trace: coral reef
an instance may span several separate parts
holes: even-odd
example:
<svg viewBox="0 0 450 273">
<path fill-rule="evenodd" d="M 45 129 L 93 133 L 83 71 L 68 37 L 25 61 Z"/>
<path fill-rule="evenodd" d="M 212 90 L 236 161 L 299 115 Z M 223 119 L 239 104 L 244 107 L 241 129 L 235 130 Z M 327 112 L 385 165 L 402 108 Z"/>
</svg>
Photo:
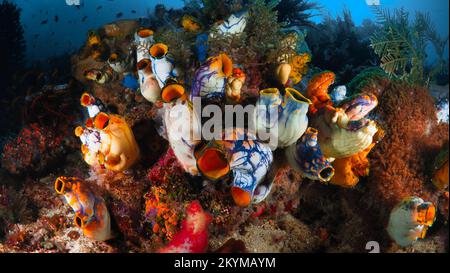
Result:
<svg viewBox="0 0 450 273">
<path fill-rule="evenodd" d="M 64 145 L 65 139 L 65 135 L 57 135 L 55 131 L 46 127 L 42 127 L 35 123 L 22 129 L 17 137 L 9 141 L 3 146 L 2 157 L 2 167 L 9 171 L 11 173 L 17 175 L 24 175 L 25 173 L 32 172 L 36 174 L 42 173 L 55 164 L 65 155 L 67 146 Z"/>
<path fill-rule="evenodd" d="M 150 236 L 155 241 L 160 244 L 171 240 L 178 231 L 180 227 L 184 214 L 182 208 L 185 202 L 190 201 L 190 191 L 187 185 L 189 184 L 184 175 L 184 170 L 171 148 L 164 154 L 148 172 L 148 179 L 152 184 L 148 192 L 144 195 L 145 203 L 145 208 L 142 223 Z"/>
<path fill-rule="evenodd" d="M 427 34 L 439 53 L 439 68 L 419 71 L 424 63 L 410 63 L 390 69 L 383 52 L 374 46 L 375 52 L 381 56 L 381 68 L 368 39 L 375 31 L 386 32 L 387 22 L 380 26 L 367 21 L 356 27 L 348 10 L 344 16 L 314 24 L 310 20 L 319 5 L 310 1 L 240 1 L 192 0 L 180 9 L 170 9 L 159 3 L 147 18 L 111 22 L 87 33 L 86 42 L 78 52 L 62 61 L 53 60 L 54 70 L 43 71 L 33 68 L 18 74 L 8 92 L 17 91 L 16 98 L 5 109 L 9 112 L 20 110 L 3 148 L 0 175 L 0 252 L 176 252 L 180 253 L 229 252 L 365 252 L 367 240 L 379 241 L 382 252 L 448 252 L 448 125 L 445 121 L 445 94 L 435 85 L 432 90 L 411 83 L 429 84 L 418 74 L 445 75 L 442 39 L 429 28 Z M 259 106 L 253 113 L 257 115 L 255 132 L 250 120 L 230 125 L 215 125 L 212 139 L 201 130 L 214 122 L 201 115 L 207 106 L 226 111 L 228 106 Z M 275 145 L 260 132 L 277 127 Z M 425 16 L 419 15 L 423 27 L 428 24 Z M 391 33 L 381 40 L 392 40 Z"/>
<path fill-rule="evenodd" d="M 335 18 L 327 17 L 320 23 L 314 26 L 308 33 L 306 40 L 311 51 L 313 65 L 323 70 L 330 70 L 334 72 L 338 81 L 342 84 L 346 84 L 352 80 L 362 69 L 373 66 L 378 64 L 378 59 L 370 46 L 370 41 L 366 38 L 375 32 L 377 27 L 373 22 L 367 21 L 360 26 L 356 26 L 352 19 L 350 10 L 344 10 L 342 15 Z"/>
<path fill-rule="evenodd" d="M 302 75 L 306 74 L 308 72 L 308 68 L 307 64 L 311 61 L 311 57 L 309 53 L 302 53 L 302 54 L 294 56 L 291 61 L 290 64 L 292 66 L 292 70 L 289 75 L 289 78 L 292 79 L 292 84 L 295 85 L 299 83 L 302 79 Z"/>
<path fill-rule="evenodd" d="M 433 184 L 440 190 L 444 189 L 444 188 L 448 187 L 449 181 L 449 162 L 448 147 L 448 143 L 447 143 L 440 153 L 437 156 L 433 165 L 434 172 L 432 180 Z"/>
</svg>

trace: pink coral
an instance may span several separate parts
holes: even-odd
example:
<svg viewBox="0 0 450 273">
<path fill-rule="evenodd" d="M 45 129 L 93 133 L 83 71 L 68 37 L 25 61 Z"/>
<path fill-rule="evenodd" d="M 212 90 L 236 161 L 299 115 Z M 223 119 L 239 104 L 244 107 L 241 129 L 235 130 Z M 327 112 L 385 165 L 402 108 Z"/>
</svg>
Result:
<svg viewBox="0 0 450 273">
<path fill-rule="evenodd" d="M 155 183 L 166 183 L 171 180 L 175 178 L 182 178 L 184 171 L 181 165 L 178 161 L 172 149 L 170 147 L 166 154 L 161 157 L 157 162 L 151 169 L 148 174 L 149 180 Z"/>
</svg>

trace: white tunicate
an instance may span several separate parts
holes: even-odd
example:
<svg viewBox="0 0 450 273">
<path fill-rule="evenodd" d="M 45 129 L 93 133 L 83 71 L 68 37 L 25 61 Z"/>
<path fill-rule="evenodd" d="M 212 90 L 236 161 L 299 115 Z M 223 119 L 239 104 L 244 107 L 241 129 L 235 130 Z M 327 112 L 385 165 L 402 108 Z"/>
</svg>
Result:
<svg viewBox="0 0 450 273">
<path fill-rule="evenodd" d="M 449 102 L 447 99 L 446 101 L 441 103 L 437 105 L 437 118 L 439 123 L 449 123 Z"/>
<path fill-rule="evenodd" d="M 91 105 L 87 106 L 87 109 L 89 117 L 92 118 L 96 116 L 100 111 L 100 110 L 99 106 L 95 105 Z"/>
<path fill-rule="evenodd" d="M 337 104 L 344 100 L 346 97 L 347 90 L 345 85 L 341 85 L 336 87 L 335 87 L 331 93 L 330 92 L 330 96 L 334 104 Z"/>
</svg>

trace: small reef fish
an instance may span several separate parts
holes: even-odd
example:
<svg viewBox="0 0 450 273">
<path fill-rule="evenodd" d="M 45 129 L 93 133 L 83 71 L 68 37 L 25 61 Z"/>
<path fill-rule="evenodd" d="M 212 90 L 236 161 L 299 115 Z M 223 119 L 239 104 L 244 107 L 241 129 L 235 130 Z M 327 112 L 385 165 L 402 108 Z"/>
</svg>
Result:
<svg viewBox="0 0 450 273">
<path fill-rule="evenodd" d="M 135 14 L 136 12 L 136 10 L 131 10 L 131 13 Z"/>
<path fill-rule="evenodd" d="M 54 17 L 54 21 L 57 22 L 59 21 L 59 19 L 58 15 L 55 15 Z"/>
<path fill-rule="evenodd" d="M 43 25 L 48 23 L 48 20 L 43 20 L 43 22 L 42 20 L 40 24 Z"/>
<path fill-rule="evenodd" d="M 120 12 L 116 14 L 116 18 L 120 18 L 124 15 L 122 14 L 124 13 Z"/>
<path fill-rule="evenodd" d="M 96 9 L 98 12 L 101 8 L 102 10 L 102 6 L 101 5 L 97 7 Z"/>
<path fill-rule="evenodd" d="M 84 16 L 81 21 L 84 22 L 87 20 L 88 16 Z"/>
</svg>

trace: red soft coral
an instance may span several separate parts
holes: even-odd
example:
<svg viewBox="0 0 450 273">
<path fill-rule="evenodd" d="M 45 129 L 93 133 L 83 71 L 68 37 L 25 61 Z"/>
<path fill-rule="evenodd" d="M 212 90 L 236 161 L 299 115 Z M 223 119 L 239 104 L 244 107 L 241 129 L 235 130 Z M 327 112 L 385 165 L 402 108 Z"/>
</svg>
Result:
<svg viewBox="0 0 450 273">
<path fill-rule="evenodd" d="M 187 217 L 182 223 L 182 228 L 166 246 L 158 251 L 162 253 L 204 253 L 208 245 L 208 225 L 211 223 L 212 219 L 211 215 L 205 212 L 198 201 L 196 200 L 189 204 L 186 210 Z"/>
</svg>

